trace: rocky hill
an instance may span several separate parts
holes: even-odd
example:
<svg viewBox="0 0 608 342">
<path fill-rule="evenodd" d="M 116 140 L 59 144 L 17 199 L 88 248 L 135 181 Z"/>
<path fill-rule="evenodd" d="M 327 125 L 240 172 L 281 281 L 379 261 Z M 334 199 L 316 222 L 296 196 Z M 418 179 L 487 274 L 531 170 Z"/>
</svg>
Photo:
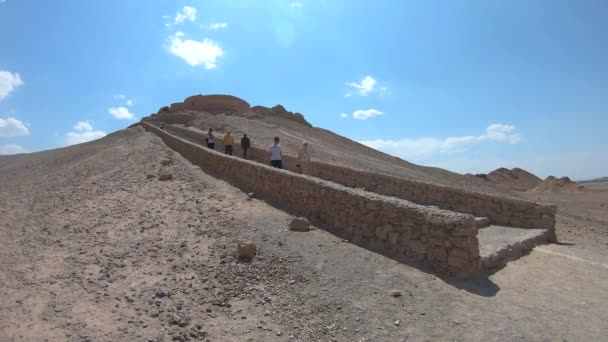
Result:
<svg viewBox="0 0 608 342">
<path fill-rule="evenodd" d="M 250 106 L 247 101 L 228 95 L 194 95 L 181 102 L 164 107 L 157 112 L 143 119 L 143 121 L 157 121 L 169 124 L 185 126 L 202 132 L 212 128 L 221 134 L 229 128 L 238 139 L 245 133 L 251 136 L 253 147 L 264 148 L 271 144 L 274 136 L 279 136 L 285 153 L 295 155 L 302 142 L 307 141 L 312 149 L 313 159 L 333 164 L 415 180 L 458 187 L 495 194 L 503 193 L 488 182 L 438 168 L 417 165 L 378 151 L 322 128 L 314 127 L 300 113 L 288 111 L 281 104 L 272 107 L 258 106 Z"/>
<path fill-rule="evenodd" d="M 553 176 L 549 176 L 541 183 L 535 187 L 530 191 L 535 192 L 574 192 L 581 191 L 585 190 L 585 187 L 574 182 L 568 177 L 557 178 Z"/>
<path fill-rule="evenodd" d="M 526 191 L 530 190 L 538 185 L 542 182 L 542 179 L 527 171 L 520 168 L 507 169 L 501 167 L 487 174 L 478 174 L 473 176 L 482 179 L 495 185 L 498 187 L 510 190 L 521 191 Z"/>
</svg>

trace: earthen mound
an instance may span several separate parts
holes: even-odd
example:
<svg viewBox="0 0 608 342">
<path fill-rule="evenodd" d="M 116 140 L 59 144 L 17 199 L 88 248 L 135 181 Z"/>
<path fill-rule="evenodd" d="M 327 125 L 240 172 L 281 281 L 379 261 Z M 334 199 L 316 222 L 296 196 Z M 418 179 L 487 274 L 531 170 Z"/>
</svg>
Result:
<svg viewBox="0 0 608 342">
<path fill-rule="evenodd" d="M 507 169 L 501 167 L 487 174 L 476 174 L 474 176 L 492 183 L 501 188 L 519 191 L 528 191 L 539 185 L 542 181 L 542 179 L 527 171 L 520 168 Z"/>
<path fill-rule="evenodd" d="M 530 191 L 535 192 L 573 192 L 582 191 L 585 189 L 584 186 L 578 184 L 572 181 L 569 177 L 565 177 L 557 178 L 553 176 L 549 176 L 541 183 Z"/>
<path fill-rule="evenodd" d="M 202 135 L 211 128 L 221 137 L 229 128 L 239 141 L 243 134 L 247 134 L 251 139 L 251 147 L 265 149 L 272 143 L 274 136 L 279 136 L 282 150 L 285 155 L 296 156 L 303 141 L 307 141 L 310 148 L 313 160 L 348 168 L 419 181 L 504 196 L 512 195 L 490 185 L 491 183 L 438 168 L 417 165 L 379 151 L 324 129 L 312 126 L 301 113 L 290 111 L 280 104 L 270 107 L 256 105 L 251 107 L 246 101 L 234 96 L 226 95 L 197 95 L 186 98 L 184 101 L 160 108 L 158 112 L 141 120 L 167 125 L 167 130 L 176 125 L 180 128 L 188 128 L 190 135 L 197 141 L 202 141 Z"/>
</svg>

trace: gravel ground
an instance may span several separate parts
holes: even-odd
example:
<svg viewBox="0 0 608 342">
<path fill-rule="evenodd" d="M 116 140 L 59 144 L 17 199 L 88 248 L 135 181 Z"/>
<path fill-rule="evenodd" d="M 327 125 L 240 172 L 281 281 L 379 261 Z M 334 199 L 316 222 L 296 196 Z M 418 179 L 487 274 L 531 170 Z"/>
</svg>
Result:
<svg viewBox="0 0 608 342">
<path fill-rule="evenodd" d="M 343 241 L 323 231 L 295 232 L 287 230 L 292 217 L 207 175 L 167 148 L 157 137 L 133 127 L 92 143 L 34 154 L 0 158 L 0 341 L 447 341 L 603 341 L 608 330 L 608 254 L 605 250 L 581 244 L 543 246 L 499 271 L 467 281 L 452 281 L 396 262 Z M 251 239 L 259 249 L 253 261 L 240 261 L 235 256 L 237 240 Z M 172 180 L 158 180 L 163 174 L 172 174 Z"/>
</svg>

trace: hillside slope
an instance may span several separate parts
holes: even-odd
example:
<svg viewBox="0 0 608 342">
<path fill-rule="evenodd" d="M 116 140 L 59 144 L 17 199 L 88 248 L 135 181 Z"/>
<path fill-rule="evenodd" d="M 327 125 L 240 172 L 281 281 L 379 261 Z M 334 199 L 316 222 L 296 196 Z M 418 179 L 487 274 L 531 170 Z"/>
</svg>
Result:
<svg viewBox="0 0 608 342">
<path fill-rule="evenodd" d="M 466 176 L 439 168 L 417 165 L 376 150 L 322 128 L 312 127 L 301 114 L 289 112 L 279 105 L 272 108 L 258 106 L 246 108 L 245 101 L 231 96 L 221 95 L 192 96 L 184 102 L 161 108 L 158 113 L 143 119 L 163 122 L 169 124 L 184 125 L 202 132 L 212 128 L 221 135 L 229 128 L 238 140 L 244 132 L 251 136 L 253 147 L 264 148 L 271 144 L 274 136 L 279 136 L 285 153 L 295 156 L 302 141 L 307 141 L 312 149 L 313 158 L 320 161 L 383 174 L 389 174 L 397 177 L 438 184 L 454 186 L 466 189 L 496 194 L 504 194 L 506 192 L 496 189 L 493 185 L 476 178 Z M 205 102 L 208 98 L 214 105 L 208 108 Z M 223 109 L 218 105 L 224 101 Z"/>
<path fill-rule="evenodd" d="M 499 168 L 487 174 L 482 174 L 474 175 L 477 177 L 493 184 L 498 187 L 505 189 L 519 191 L 527 191 L 535 187 L 541 183 L 542 179 L 527 171 L 520 168 L 506 169 L 508 168 Z"/>
</svg>

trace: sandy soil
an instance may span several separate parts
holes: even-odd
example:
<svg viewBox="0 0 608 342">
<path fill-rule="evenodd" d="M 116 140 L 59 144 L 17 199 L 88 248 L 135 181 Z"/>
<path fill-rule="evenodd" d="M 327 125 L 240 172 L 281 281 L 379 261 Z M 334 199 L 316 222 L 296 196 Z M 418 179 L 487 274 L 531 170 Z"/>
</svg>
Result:
<svg viewBox="0 0 608 342">
<path fill-rule="evenodd" d="M 65 149 L 0 159 L 0 341 L 419 341 L 604 341 L 608 327 L 608 254 L 606 245 L 605 211 L 582 203 L 564 211 L 557 228 L 560 240 L 569 244 L 543 246 L 497 272 L 467 281 L 453 281 L 398 263 L 345 242 L 319 229 L 302 234 L 286 230 L 292 217 L 209 176 L 171 151 L 156 137 L 136 127 L 94 142 Z M 238 239 L 252 239 L 261 251 L 252 262 L 240 262 L 233 256 Z M 559 210 L 582 200 L 563 198 Z M 174 180 L 158 181 L 160 173 L 172 173 Z M 394 298 L 388 293 L 395 288 L 404 295 Z M 574 228 L 581 234 L 568 234 Z"/>
</svg>

